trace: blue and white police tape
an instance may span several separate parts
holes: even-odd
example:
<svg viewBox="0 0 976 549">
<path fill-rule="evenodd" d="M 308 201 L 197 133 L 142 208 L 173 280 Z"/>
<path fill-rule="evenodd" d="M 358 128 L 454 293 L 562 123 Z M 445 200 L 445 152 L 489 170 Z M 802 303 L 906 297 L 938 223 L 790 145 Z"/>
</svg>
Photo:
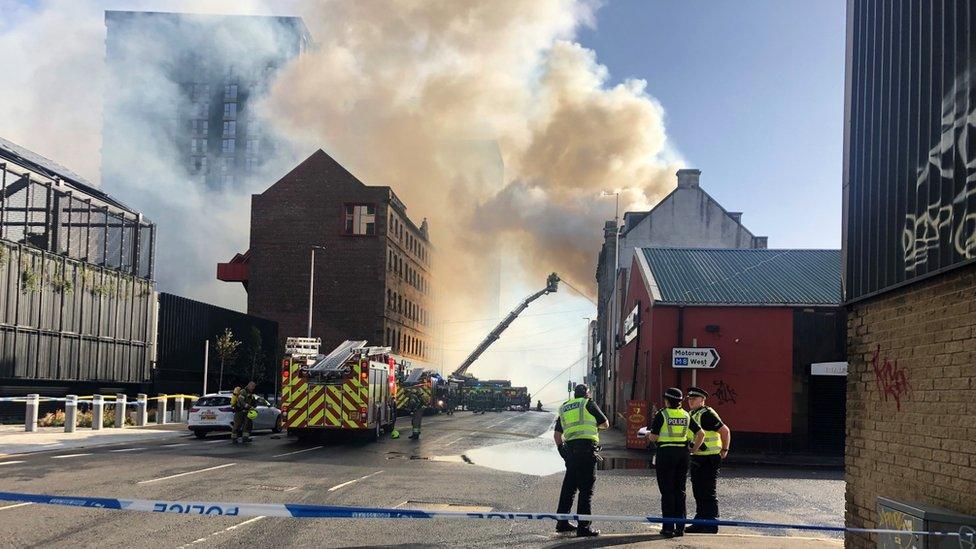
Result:
<svg viewBox="0 0 976 549">
<path fill-rule="evenodd" d="M 952 536 L 968 542 L 976 539 L 973 528 L 965 527 L 957 532 L 939 532 L 887 529 L 853 528 L 843 526 L 778 523 L 735 520 L 718 520 L 676 519 L 648 516 L 602 515 L 585 515 L 552 513 L 492 512 L 483 513 L 452 511 L 428 511 L 396 508 L 358 507 L 305 504 L 276 504 L 146 500 L 72 496 L 61 496 L 7 492 L 0 492 L 0 500 L 41 504 L 143 512 L 212 516 L 374 519 L 477 519 L 500 520 L 582 520 L 598 522 L 679 523 L 762 529 L 789 529 L 810 531 L 868 533 L 913 536 Z"/>
</svg>

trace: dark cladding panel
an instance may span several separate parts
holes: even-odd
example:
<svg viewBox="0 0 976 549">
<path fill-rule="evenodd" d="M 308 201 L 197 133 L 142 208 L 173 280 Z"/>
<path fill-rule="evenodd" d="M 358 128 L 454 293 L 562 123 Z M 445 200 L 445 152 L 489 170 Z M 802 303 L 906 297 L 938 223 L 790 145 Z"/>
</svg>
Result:
<svg viewBox="0 0 976 549">
<path fill-rule="evenodd" d="M 854 300 L 972 261 L 976 256 L 976 83 L 972 74 L 976 69 L 975 9 L 967 0 L 934 0 L 926 3 L 909 0 L 850 0 L 848 59 L 849 68 L 846 202 L 845 274 L 846 300 Z"/>
</svg>

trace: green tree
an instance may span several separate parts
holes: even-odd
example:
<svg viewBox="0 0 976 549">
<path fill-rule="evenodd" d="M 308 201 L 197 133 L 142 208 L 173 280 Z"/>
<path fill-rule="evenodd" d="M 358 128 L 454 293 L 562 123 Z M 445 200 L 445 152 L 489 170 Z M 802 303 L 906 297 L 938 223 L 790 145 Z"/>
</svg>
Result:
<svg viewBox="0 0 976 549">
<path fill-rule="evenodd" d="M 238 348 L 242 343 L 238 340 L 234 339 L 234 334 L 230 328 L 226 328 L 222 335 L 215 337 L 214 348 L 220 361 L 220 370 L 218 384 L 218 390 L 222 390 L 222 385 L 224 370 L 228 364 L 233 364 L 237 355 Z"/>
<path fill-rule="evenodd" d="M 250 330 L 246 352 L 246 368 L 242 375 L 249 381 L 252 380 L 259 384 L 266 380 L 266 362 L 267 356 L 263 348 L 263 341 L 261 332 L 257 328 L 252 326 Z"/>
</svg>

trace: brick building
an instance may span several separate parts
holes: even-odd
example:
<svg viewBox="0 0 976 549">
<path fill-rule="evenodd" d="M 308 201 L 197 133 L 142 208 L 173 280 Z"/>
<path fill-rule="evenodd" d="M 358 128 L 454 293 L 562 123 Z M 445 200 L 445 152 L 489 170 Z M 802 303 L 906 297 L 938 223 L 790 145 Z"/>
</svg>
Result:
<svg viewBox="0 0 976 549">
<path fill-rule="evenodd" d="M 909 516 L 886 505 L 882 515 L 879 497 L 937 507 L 976 516 L 976 264 L 976 143 L 973 139 L 976 56 L 972 38 L 976 14 L 968 1 L 896 2 L 849 0 L 845 121 L 844 212 L 845 298 L 849 306 L 846 473 L 848 526 L 904 529 L 913 524 Z M 872 536 L 848 534 L 848 547 L 873 547 L 884 540 Z M 901 536 L 901 545 L 913 543 L 910 536 Z"/>
<path fill-rule="evenodd" d="M 250 249 L 218 267 L 219 280 L 244 283 L 248 296 L 248 313 L 279 322 L 279 339 L 307 334 L 311 250 L 317 246 L 315 255 L 314 304 L 312 337 L 321 337 L 325 351 L 347 339 L 367 339 L 370 344 L 389 345 L 398 353 L 421 362 L 431 357 L 431 282 L 432 254 L 426 219 L 418 227 L 407 215 L 405 206 L 390 187 L 366 185 L 320 149 L 259 195 L 252 196 Z"/>
</svg>

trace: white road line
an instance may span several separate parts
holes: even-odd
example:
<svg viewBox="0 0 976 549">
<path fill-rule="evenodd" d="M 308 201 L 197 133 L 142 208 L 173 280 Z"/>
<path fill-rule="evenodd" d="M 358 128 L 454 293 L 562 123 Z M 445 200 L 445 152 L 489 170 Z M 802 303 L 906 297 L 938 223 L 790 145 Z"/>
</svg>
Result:
<svg viewBox="0 0 976 549">
<path fill-rule="evenodd" d="M 163 445 L 160 447 L 176 447 L 189 445 L 189 443 L 176 443 L 174 444 L 169 444 Z"/>
<path fill-rule="evenodd" d="M 92 455 L 92 453 L 80 453 L 76 454 L 71 454 L 56 456 L 51 456 L 51 459 L 62 459 L 78 457 L 87 456 Z"/>
<path fill-rule="evenodd" d="M 132 448 L 125 448 L 121 449 L 109 450 L 109 452 L 115 453 L 128 452 L 145 450 L 147 448 L 143 447 L 136 447 Z"/>
<path fill-rule="evenodd" d="M 341 488 L 379 474 L 385 472 L 381 470 L 364 476 L 332 487 L 328 489 L 328 492 L 332 492 Z"/>
<path fill-rule="evenodd" d="M 147 484 L 195 474 L 230 467 L 237 464 L 235 462 L 193 471 L 191 471 L 154 479 L 139 482 L 136 484 Z"/>
<path fill-rule="evenodd" d="M 267 517 L 264 516 L 257 516 L 217 532 L 215 532 L 206 537 L 197 539 L 190 543 L 179 547 L 181 549 L 196 544 L 205 542 L 210 538 L 219 534 L 232 531 L 238 528 L 261 520 Z"/>
<path fill-rule="evenodd" d="M 314 447 L 286 453 L 275 455 L 271 457 L 281 457 L 293 455 L 311 451 L 323 448 L 324 445 Z"/>
<path fill-rule="evenodd" d="M 22 460 L 18 460 L 16 461 L 4 461 L 0 462 L 0 466 L 5 465 L 9 465 L 22 463 L 26 462 Z"/>
<path fill-rule="evenodd" d="M 33 505 L 33 503 L 31 502 L 27 502 L 23 503 L 20 503 L 6 506 L 0 507 L 0 511 L 10 509 L 26 506 Z"/>
<path fill-rule="evenodd" d="M 448 446 L 452 445 L 462 440 L 467 437 L 462 436 L 450 442 L 445 444 L 445 447 Z"/>
<path fill-rule="evenodd" d="M 214 440 L 204 441 L 204 443 L 209 444 L 222 443 L 226 443 L 229 441 L 225 439 L 216 439 L 218 440 Z"/>
</svg>

